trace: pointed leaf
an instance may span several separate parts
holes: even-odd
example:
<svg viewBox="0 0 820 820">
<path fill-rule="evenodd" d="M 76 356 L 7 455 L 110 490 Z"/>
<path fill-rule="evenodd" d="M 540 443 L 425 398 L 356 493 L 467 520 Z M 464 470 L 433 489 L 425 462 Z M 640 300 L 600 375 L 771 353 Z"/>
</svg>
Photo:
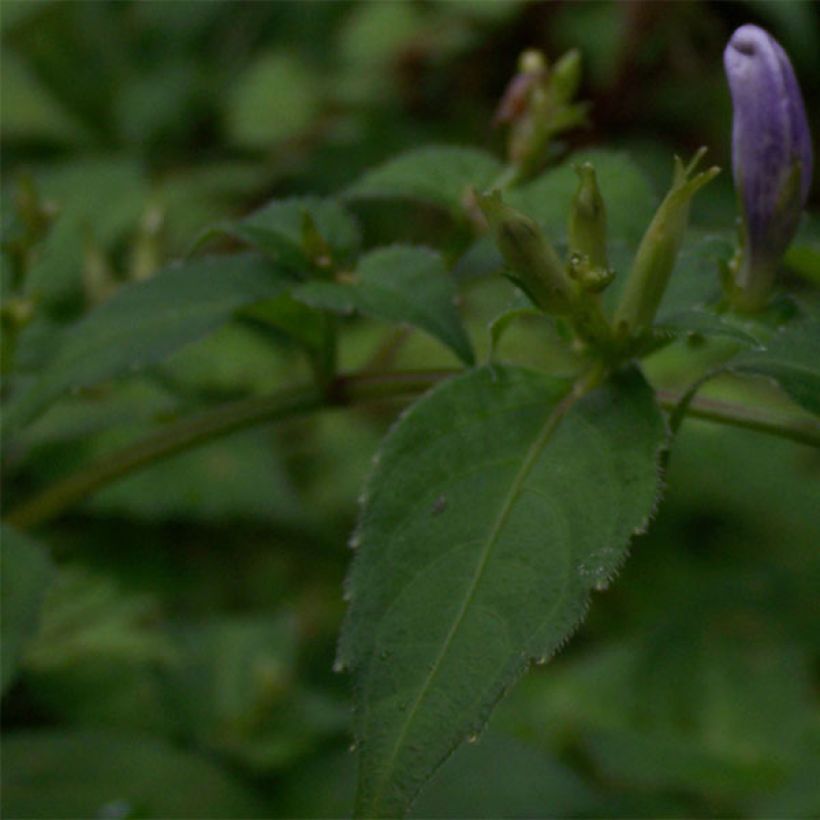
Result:
<svg viewBox="0 0 820 820">
<path fill-rule="evenodd" d="M 427 248 L 411 246 L 392 246 L 374 250 L 362 257 L 350 281 L 345 283 L 315 281 L 296 287 L 293 292 L 294 297 L 309 305 L 341 313 L 359 312 L 377 319 L 410 324 L 424 330 L 451 348 L 461 360 L 472 364 L 473 358 L 472 348 L 454 304 L 456 293 L 451 279 L 439 254 Z"/>
<path fill-rule="evenodd" d="M 463 214 L 463 198 L 471 186 L 483 191 L 502 171 L 502 164 L 488 153 L 476 149 L 451 146 L 432 146 L 414 150 L 401 155 L 369 171 L 348 189 L 347 196 L 354 199 L 379 198 L 392 198 L 416 200 L 445 208 L 456 214 Z"/>
<path fill-rule="evenodd" d="M 166 270 L 146 281 L 125 286 L 110 299 L 66 331 L 57 352 L 40 377 L 15 398 L 5 414 L 5 434 L 29 421 L 65 391 L 87 387 L 128 371 L 134 371 L 161 360 L 179 348 L 208 334 L 228 321 L 242 307 L 274 297 L 283 291 L 290 280 L 264 259 L 250 254 L 196 259 Z"/>
<path fill-rule="evenodd" d="M 335 261 L 348 262 L 355 255 L 361 240 L 358 224 L 350 213 L 336 200 L 305 196 L 272 201 L 235 224 L 226 228 L 229 232 L 281 263 L 301 273 L 312 265 L 303 243 L 303 220 L 309 216 L 322 239 L 326 242 Z"/>
<path fill-rule="evenodd" d="M 666 432 L 650 388 L 635 370 L 581 398 L 565 381 L 517 368 L 494 367 L 476 370 L 447 382 L 417 403 L 386 438 L 369 483 L 355 542 L 361 543 L 348 583 L 351 605 L 340 643 L 338 664 L 352 668 L 357 680 L 355 731 L 361 754 L 357 814 L 376 818 L 404 814 L 425 782 L 462 741 L 481 730 L 491 710 L 533 659 L 545 660 L 565 642 L 585 613 L 591 588 L 606 583 L 624 559 L 631 534 L 645 527 L 659 491 L 658 456 Z"/>
</svg>

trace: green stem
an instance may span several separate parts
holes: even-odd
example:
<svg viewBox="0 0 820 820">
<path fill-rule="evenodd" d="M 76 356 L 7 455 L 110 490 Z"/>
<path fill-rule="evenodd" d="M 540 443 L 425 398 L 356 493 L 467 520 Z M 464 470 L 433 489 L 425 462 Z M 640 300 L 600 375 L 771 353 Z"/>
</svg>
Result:
<svg viewBox="0 0 820 820">
<path fill-rule="evenodd" d="M 325 407 L 342 406 L 397 396 L 415 395 L 425 390 L 449 372 L 435 371 L 415 372 L 399 372 L 338 378 L 328 393 L 317 385 L 282 391 L 268 396 L 251 398 L 228 403 L 167 425 L 156 432 L 103 458 L 57 482 L 10 511 L 5 520 L 20 530 L 37 526 L 57 516 L 98 490 L 124 476 L 176 454 L 237 430 L 319 410 Z"/>
<path fill-rule="evenodd" d="M 745 405 L 702 397 L 695 397 L 689 405 L 685 415 L 706 420 L 773 435 L 806 445 L 820 447 L 820 422 L 809 416 L 772 411 L 767 409 L 749 407 Z M 659 403 L 665 410 L 674 411 L 683 397 L 683 393 L 660 390 L 655 393 Z"/>
<path fill-rule="evenodd" d="M 350 406 L 378 400 L 414 397 L 441 381 L 454 375 L 459 371 L 430 370 L 365 373 L 343 376 L 335 380 L 329 394 L 314 386 L 290 389 L 268 396 L 252 398 L 229 403 L 170 424 L 135 443 L 113 453 L 57 482 L 10 511 L 6 519 L 7 523 L 22 529 L 38 526 L 58 516 L 101 488 L 141 468 L 234 431 L 332 407 Z M 697 397 L 689 406 L 688 415 L 707 420 L 766 433 L 820 448 L 820 423 L 806 416 L 789 415 L 732 403 Z M 659 390 L 657 394 L 660 405 L 669 411 L 676 407 L 683 394 Z"/>
</svg>

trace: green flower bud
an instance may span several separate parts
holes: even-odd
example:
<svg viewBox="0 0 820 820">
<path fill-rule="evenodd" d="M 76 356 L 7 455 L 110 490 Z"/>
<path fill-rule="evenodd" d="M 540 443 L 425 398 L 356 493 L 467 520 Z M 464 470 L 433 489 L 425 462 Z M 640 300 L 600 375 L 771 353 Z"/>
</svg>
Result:
<svg viewBox="0 0 820 820">
<path fill-rule="evenodd" d="M 542 52 L 536 49 L 527 49 L 519 56 L 518 68 L 520 73 L 534 75 L 540 75 L 544 73 L 548 67 L 546 58 Z"/>
<path fill-rule="evenodd" d="M 572 49 L 562 56 L 554 66 L 552 70 L 552 86 L 557 103 L 568 103 L 572 101 L 580 87 L 581 77 L 581 53 L 576 49 Z"/>
<path fill-rule="evenodd" d="M 690 204 L 695 193 L 719 173 L 719 169 L 714 167 L 692 176 L 706 149 L 701 148 L 687 167 L 679 158 L 675 157 L 675 170 L 671 189 L 657 210 L 640 244 L 615 316 L 615 327 L 618 334 L 632 334 L 650 326 L 665 291 L 683 239 L 688 222 Z"/>
<path fill-rule="evenodd" d="M 606 270 L 608 266 L 606 247 L 606 213 L 605 204 L 598 187 L 594 168 L 590 162 L 575 166 L 575 170 L 579 177 L 579 184 L 571 206 L 568 235 L 570 251 L 587 257 L 591 266 Z"/>
<path fill-rule="evenodd" d="M 573 302 L 574 288 L 559 257 L 535 221 L 502 202 L 500 191 L 495 191 L 487 195 L 476 194 L 477 201 L 493 232 L 496 243 L 511 272 L 511 277 L 543 311 L 556 315 L 565 315 L 569 313 Z"/>
</svg>

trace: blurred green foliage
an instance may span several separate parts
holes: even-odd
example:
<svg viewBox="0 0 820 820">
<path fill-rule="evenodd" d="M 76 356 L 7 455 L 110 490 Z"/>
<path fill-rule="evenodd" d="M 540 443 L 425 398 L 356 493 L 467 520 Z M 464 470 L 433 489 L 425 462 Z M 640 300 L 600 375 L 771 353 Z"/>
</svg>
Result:
<svg viewBox="0 0 820 820">
<path fill-rule="evenodd" d="M 204 240 L 229 249 L 269 198 L 347 190 L 367 248 L 385 239 L 439 238 L 446 215 L 434 208 L 370 202 L 367 191 L 395 184 L 383 163 L 397 152 L 429 144 L 474 145 L 501 156 L 504 140 L 490 126 L 494 108 L 523 47 L 543 47 L 552 56 L 577 46 L 585 59 L 583 96 L 593 101 L 590 129 L 573 132 L 559 150 L 594 147 L 620 236 L 635 242 L 670 172 L 670 155 L 705 143 L 726 168 L 731 110 L 720 68 L 720 50 L 735 25 L 752 20 L 769 27 L 791 53 L 820 136 L 820 14 L 812 2 L 548 3 L 502 2 L 63 2 L 3 0 L 2 24 L 3 297 L 16 289 L 18 247 L 33 232 L 41 242 L 23 286 L 39 317 L 23 327 L 14 342 L 17 388 L 50 361 L 63 328 L 117 291 L 186 253 L 214 223 L 233 228 Z M 348 747 L 350 683 L 331 670 L 356 497 L 376 446 L 401 405 L 388 401 L 357 410 L 333 411 L 228 436 L 116 482 L 37 535 L 53 556 L 17 533 L 3 534 L 3 740 L 3 812 L 11 817 L 337 817 L 349 813 L 355 777 Z M 817 709 L 818 454 L 793 444 L 687 421 L 671 455 L 666 502 L 613 588 L 596 596 L 588 622 L 564 653 L 525 680 L 498 712 L 485 736 L 454 754 L 414 810 L 415 816 L 808 817 L 820 814 L 820 714 Z M 311 362 L 291 337 L 235 322 L 143 372 L 55 401 L 3 451 L 8 506 L 83 464 L 208 401 L 257 395 L 308 378 Z M 478 278 L 493 262 L 492 251 L 476 246 L 456 266 L 456 277 L 469 284 L 462 311 L 480 352 L 488 347 L 486 325 L 513 296 L 506 282 Z M 384 328 L 344 317 L 340 362 L 352 369 L 385 354 Z M 515 325 L 502 342 L 523 361 L 555 356 L 549 328 L 533 320 Z M 573 180 L 566 167 L 539 181 L 542 222 L 560 232 Z M 699 226 L 729 228 L 734 220 L 730 175 L 725 172 L 693 214 Z M 412 333 L 394 357 L 403 367 L 452 367 L 457 358 L 421 333 Z M 788 261 L 796 279 L 816 269 L 817 220 L 808 222 Z M 673 348 L 648 366 L 658 383 L 686 381 Z M 265 239 L 285 251 L 297 225 L 268 212 Z M 627 151 L 637 167 L 625 182 L 617 162 L 610 177 L 602 147 Z M 19 621 L 31 636 L 24 650 L 5 639 Z M 722 391 L 751 391 L 778 405 L 766 386 L 722 386 Z M 438 249 L 449 262 L 464 248 L 447 240 Z M 46 595 L 39 626 L 28 613 Z"/>
</svg>

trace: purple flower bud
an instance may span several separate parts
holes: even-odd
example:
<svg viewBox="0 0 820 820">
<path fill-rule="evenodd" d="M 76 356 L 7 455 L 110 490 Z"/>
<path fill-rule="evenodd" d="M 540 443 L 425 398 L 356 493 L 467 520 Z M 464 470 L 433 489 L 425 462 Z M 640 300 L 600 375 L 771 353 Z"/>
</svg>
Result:
<svg viewBox="0 0 820 820">
<path fill-rule="evenodd" d="M 743 25 L 734 32 L 724 52 L 724 62 L 731 93 L 734 113 L 732 143 L 734 179 L 741 203 L 745 243 L 736 273 L 736 282 L 741 302 L 750 307 L 758 307 L 765 303 L 773 283 L 776 265 L 793 237 L 810 189 L 813 165 L 811 139 L 803 100 L 790 60 L 782 48 L 765 30 L 753 25 Z"/>
</svg>

